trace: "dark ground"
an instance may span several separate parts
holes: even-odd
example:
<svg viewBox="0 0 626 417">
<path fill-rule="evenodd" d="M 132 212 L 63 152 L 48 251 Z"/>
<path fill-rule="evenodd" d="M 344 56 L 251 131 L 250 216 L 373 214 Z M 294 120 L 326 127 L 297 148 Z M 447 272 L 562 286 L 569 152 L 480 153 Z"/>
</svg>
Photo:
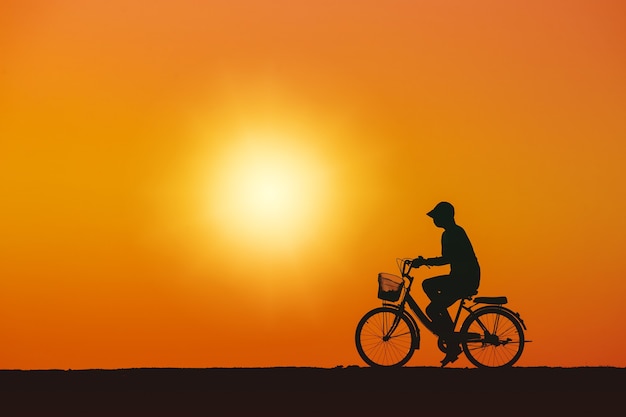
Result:
<svg viewBox="0 0 626 417">
<path fill-rule="evenodd" d="M 32 371 L 0 370 L 0 416 L 207 416 L 359 416 L 400 415 L 531 416 L 626 416 L 626 368 L 594 367 L 569 368 L 445 369 L 426 367 L 408 367 L 396 369 L 348 368 L 219 368 L 197 369 L 49 370 Z"/>
</svg>

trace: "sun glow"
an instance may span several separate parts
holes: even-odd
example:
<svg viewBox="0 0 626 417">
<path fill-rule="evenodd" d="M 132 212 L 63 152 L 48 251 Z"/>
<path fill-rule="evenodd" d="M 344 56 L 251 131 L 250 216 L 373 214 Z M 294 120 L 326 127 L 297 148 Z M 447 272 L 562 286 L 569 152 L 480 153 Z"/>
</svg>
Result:
<svg viewBox="0 0 626 417">
<path fill-rule="evenodd" d="M 209 208 L 212 221 L 224 239 L 243 247 L 253 248 L 258 252 L 294 251 L 306 244 L 314 235 L 328 199 L 328 168 L 311 147 L 293 139 L 281 139 L 279 135 L 257 134 L 228 145 L 213 168 Z"/>
</svg>

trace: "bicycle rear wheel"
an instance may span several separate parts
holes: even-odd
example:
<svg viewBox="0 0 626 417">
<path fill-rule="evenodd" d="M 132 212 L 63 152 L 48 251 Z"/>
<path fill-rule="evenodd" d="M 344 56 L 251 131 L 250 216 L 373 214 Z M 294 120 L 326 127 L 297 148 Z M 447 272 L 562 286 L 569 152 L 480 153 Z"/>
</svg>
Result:
<svg viewBox="0 0 626 417">
<path fill-rule="evenodd" d="M 380 307 L 367 312 L 357 325 L 355 337 L 356 347 L 361 358 L 369 365 L 373 367 L 385 367 L 402 366 L 408 362 L 412 356 L 417 342 L 417 333 L 410 319 L 393 307 Z"/>
<path fill-rule="evenodd" d="M 471 363 L 480 368 L 487 368 L 510 367 L 519 360 L 523 351 L 525 342 L 523 328 L 516 316 L 507 310 L 496 306 L 489 306 L 478 309 L 465 320 L 461 328 L 461 334 L 466 336 L 461 342 L 466 356 Z"/>
</svg>

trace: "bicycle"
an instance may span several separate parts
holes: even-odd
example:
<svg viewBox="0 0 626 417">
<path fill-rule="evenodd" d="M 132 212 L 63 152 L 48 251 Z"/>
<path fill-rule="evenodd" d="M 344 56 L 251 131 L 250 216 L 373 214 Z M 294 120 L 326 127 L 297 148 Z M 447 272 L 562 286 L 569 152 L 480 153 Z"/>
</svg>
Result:
<svg viewBox="0 0 626 417">
<path fill-rule="evenodd" d="M 367 312 L 358 323 L 355 336 L 356 348 L 363 361 L 373 367 L 401 367 L 411 359 L 415 350 L 420 349 L 420 331 L 418 320 L 429 330 L 438 337 L 438 348 L 445 353 L 447 349 L 446 341 L 439 335 L 432 322 L 409 293 L 414 279 L 410 274 L 412 268 L 411 259 L 396 259 L 402 277 L 387 273 L 378 273 L 378 297 L 384 304 Z M 454 319 L 454 339 L 458 340 L 467 359 L 475 366 L 481 368 L 492 368 L 511 367 L 520 359 L 526 342 L 524 333 L 526 327 L 519 313 L 504 306 L 509 302 L 506 296 L 490 297 L 476 297 L 476 292 L 460 299 Z M 468 314 L 456 331 L 463 310 Z M 411 310 L 406 308 L 407 303 Z"/>
</svg>

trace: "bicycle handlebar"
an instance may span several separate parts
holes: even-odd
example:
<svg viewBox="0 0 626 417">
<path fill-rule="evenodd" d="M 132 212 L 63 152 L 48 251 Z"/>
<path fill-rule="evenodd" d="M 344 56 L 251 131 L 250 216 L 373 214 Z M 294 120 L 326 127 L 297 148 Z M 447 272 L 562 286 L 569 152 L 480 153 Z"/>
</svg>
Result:
<svg viewBox="0 0 626 417">
<path fill-rule="evenodd" d="M 413 259 L 404 259 L 403 262 L 401 270 L 402 276 L 406 277 L 411 278 L 408 274 L 409 274 L 412 268 Z"/>
<path fill-rule="evenodd" d="M 408 275 L 413 268 L 413 263 L 414 259 L 403 259 L 403 264 L 401 270 L 402 276 L 408 277 L 409 278 L 413 278 Z M 426 264 L 419 264 L 414 268 L 420 268 L 418 267 L 423 266 Z M 425 259 L 421 256 L 417 257 L 419 258 L 414 258 L 417 259 L 423 260 Z"/>
</svg>

